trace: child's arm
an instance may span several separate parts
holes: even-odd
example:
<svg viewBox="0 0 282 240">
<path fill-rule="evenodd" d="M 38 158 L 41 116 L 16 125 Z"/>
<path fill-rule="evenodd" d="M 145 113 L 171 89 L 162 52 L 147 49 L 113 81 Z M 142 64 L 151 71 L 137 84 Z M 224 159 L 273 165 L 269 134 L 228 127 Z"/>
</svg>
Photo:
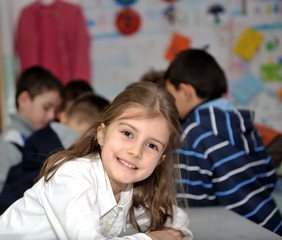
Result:
<svg viewBox="0 0 282 240">
<path fill-rule="evenodd" d="M 180 208 L 175 206 L 174 209 L 174 220 L 172 224 L 171 221 L 167 221 L 165 225 L 166 227 L 167 228 L 161 231 L 156 231 L 146 234 L 154 240 L 163 239 L 177 239 L 181 234 L 181 239 L 189 240 L 193 239 L 193 235 L 191 231 L 189 229 L 189 224 L 188 211 L 185 209 Z M 139 226 L 146 226 L 148 223 L 148 218 L 142 209 L 139 209 L 135 211 L 135 212 Z"/>
<path fill-rule="evenodd" d="M 167 229 L 160 231 L 156 231 L 148 233 L 147 236 L 148 236 L 153 240 L 164 240 L 162 239 L 171 240 L 181 240 L 183 239 L 183 235 L 181 231 L 172 229 L 171 228 L 167 228 Z"/>
<path fill-rule="evenodd" d="M 168 228 L 172 228 L 172 229 L 181 231 L 182 235 L 183 235 L 183 239 L 188 240 L 189 240 L 193 239 L 193 235 L 191 231 L 189 229 L 189 223 L 190 223 L 188 215 L 188 211 L 187 209 L 183 209 L 175 206 L 174 209 L 174 220 L 172 224 L 169 222 L 165 223 Z"/>
</svg>

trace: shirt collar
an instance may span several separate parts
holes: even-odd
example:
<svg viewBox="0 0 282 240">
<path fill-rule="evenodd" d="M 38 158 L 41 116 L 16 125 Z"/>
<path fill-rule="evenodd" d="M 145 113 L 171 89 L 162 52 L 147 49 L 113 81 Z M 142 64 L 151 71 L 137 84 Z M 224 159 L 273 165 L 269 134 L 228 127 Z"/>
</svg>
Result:
<svg viewBox="0 0 282 240">
<path fill-rule="evenodd" d="M 97 195 L 99 203 L 100 209 L 101 214 L 102 216 L 116 207 L 123 208 L 123 210 L 127 212 L 131 206 L 133 190 L 133 185 L 131 184 L 128 185 L 125 190 L 121 192 L 120 196 L 120 200 L 118 204 L 116 202 L 111 186 L 108 176 L 104 170 L 102 162 L 100 158 L 101 157 L 95 157 L 98 159 L 95 159 L 97 163 L 96 173 L 98 185 L 98 191 Z"/>
<path fill-rule="evenodd" d="M 215 108 L 217 108 L 228 111 L 232 111 L 234 110 L 234 106 L 232 104 L 228 99 L 224 98 L 219 98 L 205 102 L 197 107 L 200 111 L 200 109 L 209 108 L 211 106 Z"/>
</svg>

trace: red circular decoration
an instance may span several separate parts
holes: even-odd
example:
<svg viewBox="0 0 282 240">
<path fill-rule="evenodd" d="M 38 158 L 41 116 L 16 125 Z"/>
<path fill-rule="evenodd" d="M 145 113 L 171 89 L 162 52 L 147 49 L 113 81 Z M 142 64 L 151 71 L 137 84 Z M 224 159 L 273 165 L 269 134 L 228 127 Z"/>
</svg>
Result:
<svg viewBox="0 0 282 240">
<path fill-rule="evenodd" d="M 127 8 L 123 8 L 116 16 L 116 26 L 120 33 L 124 34 L 125 35 L 129 35 L 135 33 L 139 28 L 141 24 L 141 18 L 138 12 L 128 7 Z"/>
</svg>

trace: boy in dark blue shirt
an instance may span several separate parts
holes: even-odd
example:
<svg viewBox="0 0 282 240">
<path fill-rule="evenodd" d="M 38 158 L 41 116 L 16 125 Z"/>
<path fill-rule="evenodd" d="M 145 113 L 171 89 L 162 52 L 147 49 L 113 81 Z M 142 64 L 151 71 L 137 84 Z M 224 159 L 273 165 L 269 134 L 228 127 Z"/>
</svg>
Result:
<svg viewBox="0 0 282 240">
<path fill-rule="evenodd" d="M 164 75 L 164 84 L 168 90 L 175 98 L 183 130 L 180 140 L 179 148 L 174 151 L 180 155 L 180 168 L 182 176 L 181 180 L 184 185 L 185 194 L 178 193 L 178 197 L 188 199 L 190 206 L 202 206 L 221 205 L 282 236 L 282 220 L 280 212 L 273 199 L 271 193 L 277 181 L 276 173 L 269 155 L 256 128 L 253 124 L 254 113 L 250 111 L 236 109 L 228 99 L 223 97 L 227 92 L 227 82 L 224 72 L 214 58 L 203 50 L 189 49 L 178 54 L 172 62 Z"/>
</svg>

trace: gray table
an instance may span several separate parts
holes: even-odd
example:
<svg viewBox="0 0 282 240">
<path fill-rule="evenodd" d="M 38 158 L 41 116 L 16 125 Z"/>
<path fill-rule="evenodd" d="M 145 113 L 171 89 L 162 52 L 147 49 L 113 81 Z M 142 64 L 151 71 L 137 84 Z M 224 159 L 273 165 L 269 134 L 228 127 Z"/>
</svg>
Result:
<svg viewBox="0 0 282 240">
<path fill-rule="evenodd" d="M 194 238 L 193 240 L 278 240 L 282 240 L 282 237 L 262 227 L 239 215 L 233 212 L 222 207 L 218 206 L 219 207 L 205 207 L 189 208 L 190 230 L 193 232 Z M 127 229 L 126 232 L 122 232 L 120 236 L 124 236 L 129 235 L 136 233 L 136 229 Z"/>
<path fill-rule="evenodd" d="M 280 236 L 270 231 L 235 213 L 231 211 L 227 210 L 222 207 L 197 207 L 195 208 L 189 207 L 190 228 L 194 235 L 194 240 L 240 240 L 244 239 L 251 240 L 275 240 L 282 239 Z"/>
</svg>

